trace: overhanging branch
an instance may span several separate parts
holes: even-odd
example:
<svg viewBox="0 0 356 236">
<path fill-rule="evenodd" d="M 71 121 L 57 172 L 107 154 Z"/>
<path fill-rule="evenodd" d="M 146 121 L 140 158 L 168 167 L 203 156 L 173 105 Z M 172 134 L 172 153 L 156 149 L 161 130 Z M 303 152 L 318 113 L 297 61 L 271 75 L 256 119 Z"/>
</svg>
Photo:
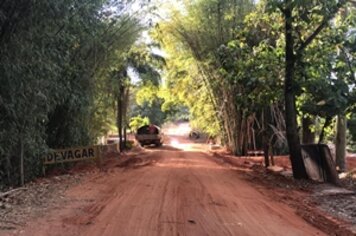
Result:
<svg viewBox="0 0 356 236">
<path fill-rule="evenodd" d="M 341 7 L 342 7 L 348 2 L 352 2 L 350 3 L 356 4 L 356 0 L 345 0 L 338 3 L 333 10 L 329 15 L 325 16 L 320 24 L 306 40 L 303 42 L 301 44 L 297 50 L 296 53 L 296 58 L 299 58 L 303 52 L 306 47 L 314 40 L 323 29 L 327 26 L 329 21 L 334 18 L 337 13 Z"/>
<path fill-rule="evenodd" d="M 297 59 L 304 50 L 316 37 L 323 29 L 327 26 L 329 19 L 324 19 L 322 22 L 310 36 L 303 42 L 302 43 L 299 47 L 296 52 Z"/>
</svg>

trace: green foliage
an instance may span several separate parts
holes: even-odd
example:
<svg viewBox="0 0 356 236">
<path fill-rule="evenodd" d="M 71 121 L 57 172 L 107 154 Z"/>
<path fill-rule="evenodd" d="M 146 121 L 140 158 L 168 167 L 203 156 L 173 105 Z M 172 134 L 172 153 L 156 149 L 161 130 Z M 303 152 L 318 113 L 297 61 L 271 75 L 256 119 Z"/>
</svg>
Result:
<svg viewBox="0 0 356 236">
<path fill-rule="evenodd" d="M 283 78 L 281 62 L 284 55 L 282 47 L 282 19 L 276 14 L 267 14 L 263 12 L 263 8 L 253 11 L 256 6 L 250 1 L 205 1 L 198 1 L 186 6 L 188 11 L 183 14 L 175 13 L 169 22 L 160 23 L 153 35 L 160 40 L 170 56 L 167 60 L 167 87 L 170 92 L 167 97 L 171 97 L 168 103 L 181 102 L 189 107 L 191 114 L 191 123 L 198 128 L 212 135 L 222 135 L 231 149 L 236 153 L 242 153 L 243 136 L 247 134 L 246 127 L 241 124 L 256 112 L 260 112 L 265 107 L 272 103 L 279 102 L 283 93 Z"/>
<path fill-rule="evenodd" d="M 133 117 L 130 119 L 129 126 L 132 132 L 133 131 L 137 131 L 138 129 L 139 128 L 145 125 L 151 124 L 150 123 L 150 121 L 148 117 L 135 116 L 137 117 Z"/>
<path fill-rule="evenodd" d="M 168 105 L 169 101 L 165 94 L 162 84 L 160 71 L 166 63 L 166 61 L 162 56 L 155 54 L 153 48 L 149 45 L 138 44 L 133 47 L 128 54 L 128 64 L 134 71 L 138 78 L 133 85 L 133 90 L 134 100 L 132 98 L 130 110 L 128 117 L 134 117 L 139 116 L 148 117 L 151 123 L 158 125 L 162 124 L 169 118 L 173 118 L 180 110 L 175 106 Z"/>
<path fill-rule="evenodd" d="M 64 0 L 16 1 L 6 0 L 1 3 L 0 10 L 1 14 L 0 25 L 0 84 L 0 147 L 0 185 L 20 185 L 19 174 L 21 153 L 24 153 L 25 180 L 29 180 L 40 173 L 41 167 L 41 156 L 50 148 L 70 147 L 95 143 L 96 138 L 107 131 L 112 114 L 107 108 L 111 106 L 111 99 L 105 96 L 108 73 L 120 54 L 127 50 L 137 38 L 142 28 L 136 19 L 125 13 L 125 2 L 120 2 L 123 7 L 120 13 L 108 12 L 103 8 L 104 4 L 113 4 L 109 1 L 96 0 L 92 1 L 81 0 L 70 2 Z"/>
<path fill-rule="evenodd" d="M 244 124 L 246 120 L 255 119 L 259 123 L 254 125 L 255 133 L 261 134 L 265 132 L 279 136 L 285 135 L 284 117 L 275 114 L 283 114 L 285 68 L 285 10 L 290 7 L 293 20 L 293 32 L 296 66 L 291 91 L 299 97 L 297 110 L 306 114 L 329 119 L 354 107 L 355 102 L 354 83 L 354 58 L 352 42 L 356 38 L 350 29 L 355 22 L 355 15 L 351 8 L 347 8 L 349 15 L 345 14 L 346 1 L 260 1 L 257 6 L 248 1 L 213 1 L 205 0 L 185 4 L 185 12 L 173 11 L 170 20 L 158 24 L 152 34 L 158 40 L 169 55 L 166 61 L 166 78 L 165 107 L 171 107 L 182 102 L 189 107 L 193 123 L 203 129 L 214 127 L 214 133 L 223 133 L 231 149 L 239 153 L 245 144 L 243 136 L 249 132 Z M 261 118 L 264 110 L 272 105 L 274 109 L 266 129 L 259 125 L 265 120 Z"/>
<path fill-rule="evenodd" d="M 158 99 L 158 95 L 159 87 L 152 84 L 152 82 L 148 81 L 142 86 L 140 86 L 140 87 L 136 93 L 136 103 L 141 106 L 145 104 L 146 103 L 150 106 Z"/>
<path fill-rule="evenodd" d="M 141 105 L 133 104 L 130 112 L 129 117 L 133 117 L 138 116 L 146 117 L 149 119 L 150 123 L 152 123 L 159 126 L 163 124 L 166 118 L 166 113 L 162 111 L 161 107 L 164 100 L 160 99 L 156 99 L 158 100 L 155 100 L 151 103 L 145 102 Z"/>
</svg>

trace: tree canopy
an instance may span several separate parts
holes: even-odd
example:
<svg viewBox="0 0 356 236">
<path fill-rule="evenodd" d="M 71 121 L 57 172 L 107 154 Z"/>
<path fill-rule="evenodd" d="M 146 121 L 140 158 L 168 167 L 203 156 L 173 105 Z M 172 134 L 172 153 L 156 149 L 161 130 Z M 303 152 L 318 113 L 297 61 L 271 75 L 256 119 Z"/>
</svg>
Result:
<svg viewBox="0 0 356 236">
<path fill-rule="evenodd" d="M 353 43 L 355 39 L 355 3 L 351 1 L 258 1 L 206 1 L 185 1 L 184 10 L 173 10 L 169 19 L 158 23 L 152 34 L 162 45 L 168 54 L 166 72 L 171 96 L 176 96 L 172 100 L 184 102 L 190 109 L 193 121 L 203 129 L 208 130 L 214 127 L 212 133 L 221 134 L 223 140 L 236 155 L 244 155 L 248 149 L 259 148 L 267 149 L 271 145 L 282 151 L 289 147 L 295 178 L 305 178 L 305 171 L 301 162 L 299 128 L 304 123 L 302 131 L 309 139 L 302 142 L 315 142 L 314 132 L 320 133 L 320 141 L 324 141 L 325 131 L 336 116 L 351 112 L 355 105 L 355 72 Z M 315 123 L 317 119 L 324 123 L 321 127 Z"/>
</svg>

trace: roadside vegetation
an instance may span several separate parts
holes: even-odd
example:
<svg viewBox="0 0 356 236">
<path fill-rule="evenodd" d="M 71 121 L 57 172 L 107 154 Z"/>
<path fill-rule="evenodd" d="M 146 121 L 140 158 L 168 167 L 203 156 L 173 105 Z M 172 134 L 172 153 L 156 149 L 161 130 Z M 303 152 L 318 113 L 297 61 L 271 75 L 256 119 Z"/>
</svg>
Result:
<svg viewBox="0 0 356 236">
<path fill-rule="evenodd" d="M 124 76 L 121 73 L 125 56 L 137 39 L 144 28 L 136 13 L 130 11 L 131 4 L 124 1 L 83 1 L 44 0 L 38 1 L 20 1 L 5 0 L 0 3 L 0 84 L 0 185 L 20 185 L 41 173 L 41 156 L 50 148 L 60 148 L 89 145 L 97 143 L 97 138 L 105 134 L 111 129 L 114 110 L 113 107 L 118 95 L 115 89 Z"/>
<path fill-rule="evenodd" d="M 354 88 L 355 82 L 355 1 L 283 1 L 273 0 L 256 2 L 251 0 L 207 0 L 205 1 L 184 1 L 184 10 L 173 10 L 169 19 L 158 23 L 152 34 L 160 43 L 169 56 L 166 69 L 167 80 L 166 84 L 171 96 L 170 101 L 188 106 L 190 110 L 192 124 L 214 136 L 220 136 L 222 142 L 236 155 L 241 156 L 254 149 L 264 150 L 266 155 L 270 153 L 290 153 L 294 177 L 299 178 L 307 178 L 301 154 L 301 143 L 335 143 L 336 147 L 337 163 L 340 169 L 345 169 L 345 152 L 346 144 L 352 150 L 355 133 L 353 129 L 356 93 Z M 346 122 L 350 122 L 350 128 L 346 128 Z"/>
</svg>

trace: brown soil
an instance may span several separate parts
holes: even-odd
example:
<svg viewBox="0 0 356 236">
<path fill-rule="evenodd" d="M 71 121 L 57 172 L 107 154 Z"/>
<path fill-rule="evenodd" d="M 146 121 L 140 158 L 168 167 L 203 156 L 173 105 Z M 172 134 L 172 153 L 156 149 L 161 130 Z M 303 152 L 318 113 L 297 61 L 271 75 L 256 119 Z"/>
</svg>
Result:
<svg viewBox="0 0 356 236">
<path fill-rule="evenodd" d="M 224 150 L 214 151 L 213 155 L 217 158 L 232 165 L 252 169 L 252 172 L 247 172 L 248 177 L 246 179 L 263 188 L 272 189 L 274 191 L 262 191 L 262 193 L 287 204 L 297 210 L 297 213 L 307 221 L 331 235 L 356 235 L 356 181 L 355 176 L 351 175 L 345 178 L 341 179 L 340 187 L 333 186 L 328 184 L 316 183 L 309 181 L 297 181 L 292 178 L 291 165 L 288 156 L 280 156 L 274 157 L 278 172 L 270 171 L 264 167 L 264 158 L 261 156 L 245 157 L 237 158 L 230 155 Z M 349 171 L 356 168 L 356 158 L 351 155 L 347 157 L 347 166 Z"/>
<path fill-rule="evenodd" d="M 189 146 L 189 141 L 180 139 L 180 144 L 173 147 L 166 145 L 161 148 L 137 148 L 119 158 L 114 156 L 106 159 L 101 172 L 95 168 L 79 167 L 66 176 L 54 177 L 47 180 L 51 190 L 45 198 L 51 200 L 33 207 L 41 210 L 26 212 L 21 224 L 6 228 L 0 228 L 0 235 L 49 235 L 53 236 L 60 235 L 178 235 L 323 235 L 327 234 L 342 235 L 350 235 L 348 222 L 328 216 L 314 201 L 312 189 L 314 185 L 308 182 L 302 182 L 267 172 L 261 165 L 244 161 L 233 165 L 226 162 L 224 155 L 213 156 L 205 151 L 207 147 L 202 144 L 193 144 Z M 7 221 L 16 222 L 18 217 L 9 210 Z M 18 202 L 19 208 L 13 208 L 15 212 L 26 206 Z M 60 186 L 53 185 L 55 177 Z M 21 192 L 16 198 L 21 198 Z M 27 191 L 32 191 L 29 186 Z M 85 174 L 81 173 L 84 168 Z"/>
</svg>

